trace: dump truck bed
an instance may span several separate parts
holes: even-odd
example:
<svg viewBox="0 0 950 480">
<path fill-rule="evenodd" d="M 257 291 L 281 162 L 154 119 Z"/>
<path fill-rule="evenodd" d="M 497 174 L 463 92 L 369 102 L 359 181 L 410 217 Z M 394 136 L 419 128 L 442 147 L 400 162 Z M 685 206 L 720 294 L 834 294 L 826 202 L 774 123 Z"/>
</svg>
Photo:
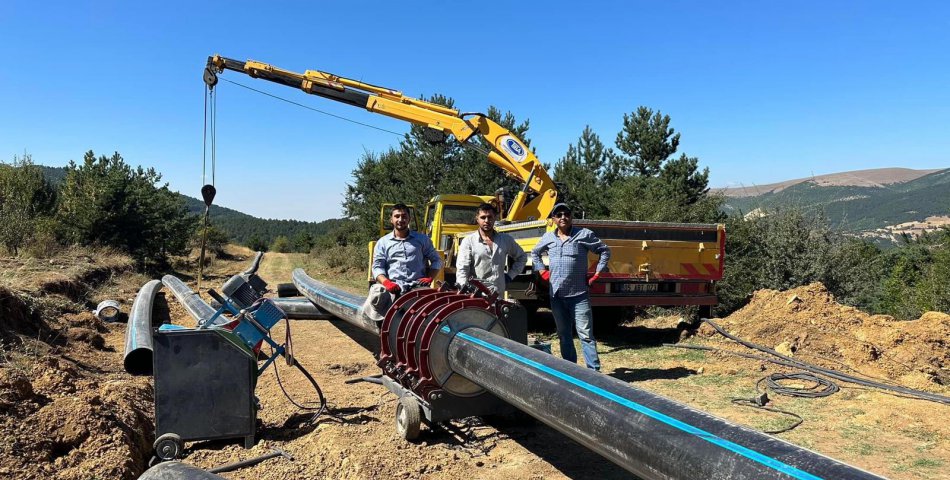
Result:
<svg viewBox="0 0 950 480">
<path fill-rule="evenodd" d="M 722 279 L 725 257 L 725 229 L 723 224 L 674 223 L 576 219 L 573 225 L 591 230 L 611 248 L 611 256 L 607 270 L 591 288 L 592 303 L 597 306 L 658 305 L 660 306 L 701 305 L 716 305 L 715 282 Z M 526 251 L 530 251 L 546 231 L 553 230 L 554 225 L 547 221 L 534 221 L 498 226 L 498 230 L 511 234 Z M 534 269 L 529 260 L 529 268 L 509 292 L 512 297 L 523 301 L 544 300 L 545 292 L 524 291 L 517 286 L 529 284 Z M 598 259 L 592 254 L 588 260 L 588 269 L 593 272 Z"/>
</svg>

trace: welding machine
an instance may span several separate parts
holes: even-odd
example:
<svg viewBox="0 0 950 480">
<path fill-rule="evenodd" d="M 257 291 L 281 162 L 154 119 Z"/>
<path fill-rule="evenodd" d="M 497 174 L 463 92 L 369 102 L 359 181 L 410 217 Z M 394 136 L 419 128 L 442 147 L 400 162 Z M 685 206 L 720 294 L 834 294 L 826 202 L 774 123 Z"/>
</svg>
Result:
<svg viewBox="0 0 950 480">
<path fill-rule="evenodd" d="M 156 435 L 155 448 L 157 456 L 164 461 L 176 458 L 182 453 L 184 441 L 207 440 L 243 437 L 245 449 L 253 446 L 259 405 L 254 394 L 259 374 L 278 357 L 286 353 L 286 344 L 280 346 L 270 338 L 269 330 L 286 315 L 271 301 L 262 297 L 267 285 L 254 274 L 233 276 L 223 287 L 226 298 L 209 289 L 208 292 L 222 305 L 212 317 L 199 322 L 196 329 L 164 324 L 153 333 Z M 259 369 L 257 349 L 264 341 L 273 348 L 273 353 Z M 233 315 L 229 321 L 222 322 L 220 317 L 226 313 Z"/>
</svg>

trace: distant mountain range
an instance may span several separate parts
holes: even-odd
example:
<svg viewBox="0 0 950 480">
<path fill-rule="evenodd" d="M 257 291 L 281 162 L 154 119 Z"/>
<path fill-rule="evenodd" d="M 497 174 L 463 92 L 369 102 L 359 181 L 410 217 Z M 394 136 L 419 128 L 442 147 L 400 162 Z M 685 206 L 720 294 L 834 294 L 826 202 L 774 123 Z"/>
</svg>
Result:
<svg viewBox="0 0 950 480">
<path fill-rule="evenodd" d="M 769 184 L 759 185 L 752 184 L 746 186 L 714 189 L 714 191 L 721 193 L 728 197 L 741 197 L 756 196 L 771 193 L 776 193 L 786 188 L 802 183 L 811 182 L 818 186 L 850 186 L 881 187 L 892 184 L 908 182 L 923 176 L 940 171 L 940 169 L 920 170 L 901 168 L 880 168 L 845 172 L 821 175 Z"/>
<path fill-rule="evenodd" d="M 750 187 L 719 189 L 726 197 L 725 211 L 731 214 L 755 215 L 783 207 L 794 207 L 822 209 L 834 227 L 843 231 L 856 232 L 900 233 L 900 229 L 914 223 L 914 228 L 938 227 L 950 220 L 950 169 L 938 170 L 916 170 L 900 168 L 852 171 Z"/>
<path fill-rule="evenodd" d="M 212 205 L 210 212 L 211 223 L 229 234 L 231 240 L 237 243 L 245 244 L 255 236 L 269 245 L 277 236 L 284 235 L 291 239 L 302 233 L 308 233 L 314 237 L 325 234 L 341 223 L 343 219 L 331 219 L 320 222 L 310 222 L 294 220 L 262 219 L 239 211 L 224 207 Z M 62 182 L 66 174 L 66 169 L 62 167 L 56 167 L 42 166 L 44 174 L 49 181 L 55 184 Z M 182 197 L 189 212 L 199 215 L 203 215 L 205 206 L 202 200 L 178 193 Z"/>
</svg>

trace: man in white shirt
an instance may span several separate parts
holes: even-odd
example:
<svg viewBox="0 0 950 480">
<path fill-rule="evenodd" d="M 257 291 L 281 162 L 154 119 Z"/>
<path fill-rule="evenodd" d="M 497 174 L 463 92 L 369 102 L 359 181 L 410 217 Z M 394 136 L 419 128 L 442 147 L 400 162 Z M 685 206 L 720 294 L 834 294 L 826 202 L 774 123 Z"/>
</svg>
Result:
<svg viewBox="0 0 950 480">
<path fill-rule="evenodd" d="M 503 296 L 509 282 L 523 271 L 527 261 L 527 255 L 511 235 L 496 231 L 494 227 L 498 212 L 496 207 L 489 203 L 482 203 L 476 213 L 476 220 L 479 227 L 477 231 L 465 237 L 460 243 L 456 266 L 456 282 L 462 286 L 472 279 L 476 279 Z M 509 258 L 513 261 L 506 274 L 506 265 Z"/>
</svg>

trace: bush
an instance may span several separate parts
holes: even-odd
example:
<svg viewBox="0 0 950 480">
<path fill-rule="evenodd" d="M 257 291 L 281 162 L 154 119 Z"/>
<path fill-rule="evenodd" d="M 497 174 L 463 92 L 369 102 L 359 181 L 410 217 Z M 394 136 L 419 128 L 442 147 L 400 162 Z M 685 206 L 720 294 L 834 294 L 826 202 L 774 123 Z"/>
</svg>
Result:
<svg viewBox="0 0 950 480">
<path fill-rule="evenodd" d="M 36 258 L 48 258 L 57 254 L 63 250 L 63 246 L 56 235 L 57 225 L 53 217 L 42 217 L 36 220 L 32 239 L 28 243 L 25 249 L 25 253 L 30 256 Z"/>
<path fill-rule="evenodd" d="M 311 254 L 325 262 L 329 268 L 345 271 L 353 270 L 358 271 L 363 271 L 367 268 L 369 259 L 366 246 L 351 245 L 343 246 L 338 245 L 325 248 L 315 247 Z"/>
<path fill-rule="evenodd" d="M 131 255 L 141 269 L 166 266 L 170 255 L 180 255 L 185 253 L 195 225 L 194 217 L 188 214 L 183 200 L 168 189 L 167 184 L 159 186 L 161 175 L 153 169 L 131 168 L 117 152 L 110 157 L 102 156 L 96 158 L 93 151 L 85 153 L 82 164 L 70 163 L 60 191 L 60 201 L 56 216 L 61 237 L 69 243 L 114 247 Z"/>
<path fill-rule="evenodd" d="M 821 282 L 843 302 L 868 308 L 879 283 L 880 269 L 875 267 L 879 249 L 865 242 L 849 238 L 831 230 L 827 221 L 821 213 L 808 213 L 797 209 L 768 212 L 763 216 L 746 219 L 740 216 L 732 216 L 726 221 L 727 235 L 725 269 L 723 281 L 719 285 L 720 304 L 717 308 L 718 313 L 725 314 L 743 306 L 751 293 L 762 288 L 785 290 L 814 282 Z"/>
<path fill-rule="evenodd" d="M 55 189 L 45 180 L 42 168 L 33 164 L 30 156 L 26 155 L 21 160 L 15 157 L 12 164 L 0 164 L 0 223 L 5 227 L 0 229 L 0 242 L 10 254 L 15 255 L 32 240 L 36 239 L 38 225 L 48 225 L 48 218 L 54 210 L 56 195 Z M 49 240 L 45 237 L 44 242 Z"/>
<path fill-rule="evenodd" d="M 288 253 L 292 251 L 292 246 L 290 241 L 285 235 L 277 236 L 271 245 L 270 251 L 281 253 Z"/>
</svg>

